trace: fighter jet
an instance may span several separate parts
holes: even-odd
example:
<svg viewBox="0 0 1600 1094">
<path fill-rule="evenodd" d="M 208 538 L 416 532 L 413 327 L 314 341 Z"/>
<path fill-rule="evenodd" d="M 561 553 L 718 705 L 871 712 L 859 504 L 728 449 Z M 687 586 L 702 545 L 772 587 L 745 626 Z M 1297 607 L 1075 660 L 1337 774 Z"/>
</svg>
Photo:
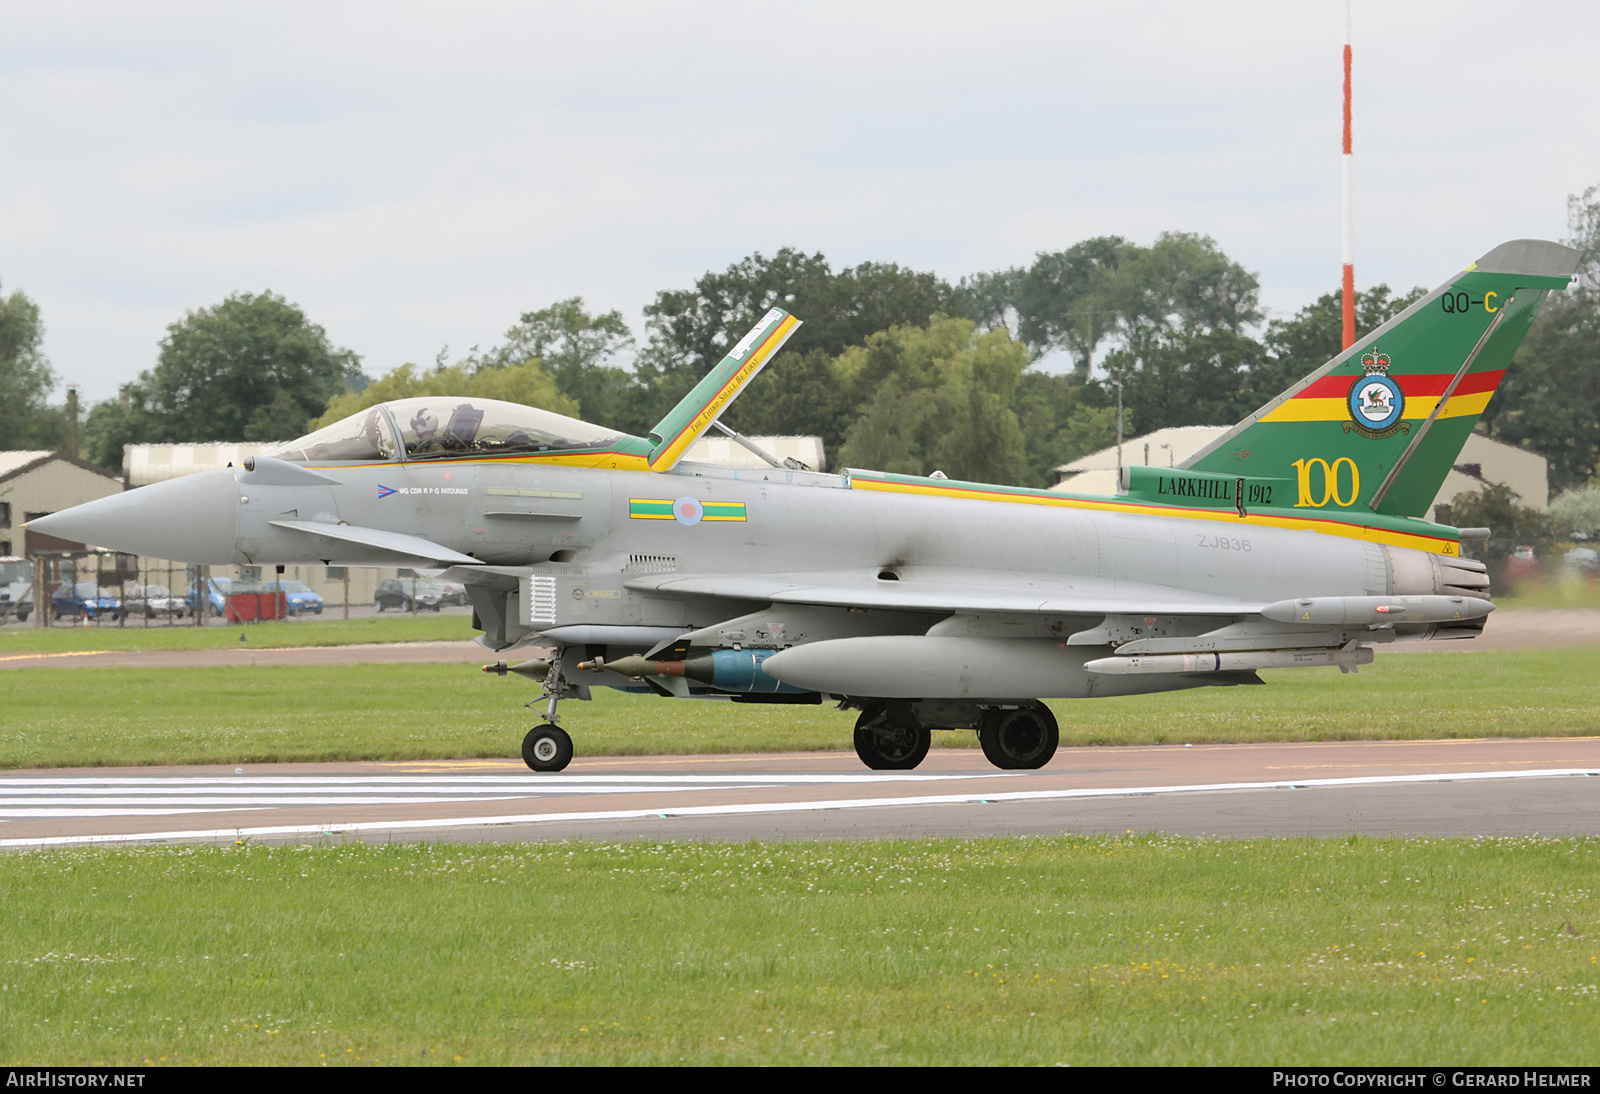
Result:
<svg viewBox="0 0 1600 1094">
<path fill-rule="evenodd" d="M 1461 540 L 1486 534 L 1422 519 L 1548 292 L 1568 286 L 1579 255 L 1555 243 L 1522 240 L 1501 245 L 1270 402 L 1178 468 L 1125 467 L 1115 495 L 1097 496 L 852 469 L 826 474 L 772 458 L 759 471 L 693 463 L 684 456 L 800 323 L 775 308 L 644 438 L 533 408 L 467 397 L 422 397 L 382 403 L 237 466 L 137 489 L 30 522 L 39 532 L 158 557 L 207 564 L 397 565 L 438 571 L 468 587 L 480 644 L 509 658 L 487 668 L 541 678 L 546 719 L 524 737 L 522 755 L 534 771 L 561 771 L 574 755 L 557 706 L 598 686 L 746 703 L 831 703 L 856 712 L 854 747 L 869 768 L 911 769 L 925 757 L 933 730 L 975 730 L 987 759 L 1002 769 L 1040 768 L 1055 754 L 1060 729 L 1044 701 L 1259 683 L 1261 668 L 1332 666 L 1352 672 L 1388 642 L 1473 637 L 1493 607 L 1485 566 L 1460 555 Z M 531 646 L 553 650 L 546 658 L 516 657 Z"/>
</svg>

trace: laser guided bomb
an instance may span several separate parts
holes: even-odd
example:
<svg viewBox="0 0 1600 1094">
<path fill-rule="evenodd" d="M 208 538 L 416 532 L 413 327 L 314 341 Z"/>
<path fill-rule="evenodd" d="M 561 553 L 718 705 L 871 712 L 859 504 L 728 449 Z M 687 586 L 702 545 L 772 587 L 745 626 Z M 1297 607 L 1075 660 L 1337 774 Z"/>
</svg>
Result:
<svg viewBox="0 0 1600 1094">
<path fill-rule="evenodd" d="M 1548 291 L 1568 285 L 1578 253 L 1554 243 L 1515 240 L 1494 250 L 1277 397 L 1177 468 L 1126 467 L 1115 495 L 1097 496 L 859 470 L 826 474 L 769 456 L 760 470 L 693 463 L 684 456 L 724 411 L 800 322 L 773 310 L 644 438 L 533 408 L 467 397 L 425 397 L 378 404 L 238 466 L 142 488 L 29 522 L 34 529 L 64 538 L 193 563 L 395 565 L 443 574 L 467 586 L 481 645 L 507 658 L 486 669 L 541 681 L 545 720 L 524 736 L 523 758 L 536 770 L 560 770 L 572 759 L 572 740 L 557 723 L 560 700 L 589 698 L 593 687 L 743 703 L 834 703 L 857 712 L 855 749 L 872 768 L 915 767 L 935 729 L 976 729 L 986 755 L 1001 768 L 1039 767 L 1055 752 L 1060 730 L 1043 701 L 1258 683 L 1260 668 L 1327 666 L 1353 672 L 1387 642 L 1473 637 L 1492 609 L 1485 567 L 1459 553 L 1463 532 L 1422 519 Z"/>
<path fill-rule="evenodd" d="M 695 681 L 727 693 L 744 694 L 809 694 L 808 690 L 780 682 L 763 671 L 763 662 L 772 655 L 770 651 L 730 650 L 719 649 L 689 655 L 686 649 L 681 659 L 654 660 L 638 655 L 625 656 L 609 663 L 599 656 L 592 661 L 579 663 L 578 670 L 598 672 L 607 671 L 623 676 L 660 681 L 658 686 L 676 694 L 687 694 L 687 689 L 673 689 L 670 681 Z"/>
</svg>

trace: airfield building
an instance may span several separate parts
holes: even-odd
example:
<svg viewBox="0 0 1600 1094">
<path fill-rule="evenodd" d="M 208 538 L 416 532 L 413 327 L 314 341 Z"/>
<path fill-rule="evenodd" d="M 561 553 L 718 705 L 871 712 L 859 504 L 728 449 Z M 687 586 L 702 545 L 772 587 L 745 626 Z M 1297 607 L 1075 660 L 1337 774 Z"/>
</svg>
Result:
<svg viewBox="0 0 1600 1094">
<path fill-rule="evenodd" d="M 82 550 L 85 546 L 35 532 L 25 532 L 21 525 L 32 519 L 117 493 L 123 488 L 115 476 L 88 462 L 60 451 L 28 450 L 0 452 L 0 556 L 15 555 L 31 558 L 40 551 Z"/>
</svg>

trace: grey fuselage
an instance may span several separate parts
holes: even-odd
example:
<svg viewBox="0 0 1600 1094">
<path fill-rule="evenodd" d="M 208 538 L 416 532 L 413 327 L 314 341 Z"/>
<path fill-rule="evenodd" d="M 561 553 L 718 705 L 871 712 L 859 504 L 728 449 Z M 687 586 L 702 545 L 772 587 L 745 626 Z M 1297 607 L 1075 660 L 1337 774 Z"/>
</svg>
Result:
<svg viewBox="0 0 1600 1094">
<path fill-rule="evenodd" d="M 417 536 L 472 556 L 488 566 L 534 568 L 621 588 L 633 556 L 661 556 L 685 574 L 781 574 L 856 570 L 875 579 L 883 572 L 911 582 L 923 571 L 955 572 L 977 587 L 993 583 L 1039 589 L 1041 600 L 1069 597 L 1078 589 L 1161 588 L 1238 600 L 1242 606 L 1302 596 L 1347 596 L 1433 590 L 1395 588 L 1379 545 L 1353 538 L 1217 521 L 849 489 L 847 477 L 778 471 L 742 471 L 687 465 L 673 474 L 477 462 L 466 465 L 400 464 L 311 468 L 339 480 L 337 487 L 252 485 L 250 473 L 240 472 L 237 547 L 226 556 L 189 560 L 213 563 L 392 564 L 392 557 L 272 527 L 272 520 L 335 522 Z M 630 501 L 683 498 L 744 505 L 743 520 L 703 519 L 694 524 L 630 516 Z M 584 614 L 599 622 L 623 622 L 628 612 L 623 595 Z M 710 621 L 694 612 L 680 622 L 701 625 Z"/>
<path fill-rule="evenodd" d="M 1115 498 L 957 496 L 961 486 L 927 478 L 888 489 L 864 476 L 684 465 L 667 474 L 501 458 L 295 464 L 258 458 L 253 470 L 232 467 L 112 498 L 129 529 L 115 546 L 198 563 L 376 565 L 445 569 L 468 585 L 484 646 L 499 651 L 534 642 L 576 649 L 565 675 L 576 684 L 640 686 L 613 673 L 577 671 L 581 656 L 639 653 L 680 635 L 711 649 L 810 650 L 775 661 L 774 675 L 810 693 L 888 698 L 976 700 L 1123 694 L 1246 681 L 1239 673 L 1103 676 L 1082 667 L 1130 641 L 1193 645 L 1195 636 L 1224 635 L 1204 648 L 1340 647 L 1349 642 L 1432 636 L 1432 628 L 1327 628 L 1290 640 L 1258 616 L 1264 605 L 1291 599 L 1452 592 L 1448 559 L 1347 534 L 1333 535 L 1214 513 L 1197 517 L 1140 512 Z M 415 544 L 439 547 L 435 562 L 419 556 Z"/>
</svg>

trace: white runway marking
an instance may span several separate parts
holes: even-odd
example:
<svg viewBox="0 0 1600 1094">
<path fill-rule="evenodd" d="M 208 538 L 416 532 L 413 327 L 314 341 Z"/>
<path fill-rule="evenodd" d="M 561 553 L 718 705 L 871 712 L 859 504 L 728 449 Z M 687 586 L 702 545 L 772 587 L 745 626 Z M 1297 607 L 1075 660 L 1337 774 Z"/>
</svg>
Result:
<svg viewBox="0 0 1600 1094">
<path fill-rule="evenodd" d="M 916 782 L 946 781 L 979 777 L 1014 777 L 1005 773 L 963 774 L 860 773 L 842 774 L 769 774 L 719 775 L 712 774 L 610 775 L 523 775 L 501 776 L 479 775 L 446 776 L 434 775 L 396 776 L 250 776 L 238 775 L 150 777 L 0 777 L 0 795 L 12 787 L 173 786 L 221 787 L 226 786 L 403 786 L 436 787 L 441 785 L 494 788 L 536 794 L 548 792 L 548 787 L 557 783 L 581 786 L 629 785 L 636 788 L 655 784 L 694 786 L 753 786 L 848 784 L 877 781 Z"/>
<path fill-rule="evenodd" d="M 507 800 L 553 796 L 690 791 L 720 789 L 758 789 L 890 781 L 928 782 L 973 777 L 949 775 L 617 775 L 529 776 L 321 776 L 32 777 L 0 778 L 0 819 L 141 816 L 312 806 L 410 804 Z"/>
<path fill-rule="evenodd" d="M 754 803 L 746 804 L 564 812 L 334 824 L 262 826 L 247 828 L 0 839 L 0 847 L 37 847 L 112 843 L 294 836 L 316 836 L 605 820 L 743 815 L 927 805 L 1018 802 L 1206 792 L 1340 787 L 1600 775 L 1600 768 L 1559 769 L 1423 774 L 1111 788 L 994 792 L 978 791 L 955 794 Z M 711 782 L 719 788 L 738 785 L 770 788 L 790 784 L 898 782 L 1007 777 L 1003 776 L 906 776 L 850 775 L 759 778 L 677 776 L 629 777 L 654 784 L 648 789 L 690 789 Z M 592 780 L 592 792 L 607 792 L 602 788 L 621 780 L 599 776 L 572 776 Z M 529 787 L 529 797 L 546 791 L 541 780 Z M 288 777 L 280 782 L 304 782 Z M 637 781 L 629 789 L 644 789 Z"/>
</svg>

